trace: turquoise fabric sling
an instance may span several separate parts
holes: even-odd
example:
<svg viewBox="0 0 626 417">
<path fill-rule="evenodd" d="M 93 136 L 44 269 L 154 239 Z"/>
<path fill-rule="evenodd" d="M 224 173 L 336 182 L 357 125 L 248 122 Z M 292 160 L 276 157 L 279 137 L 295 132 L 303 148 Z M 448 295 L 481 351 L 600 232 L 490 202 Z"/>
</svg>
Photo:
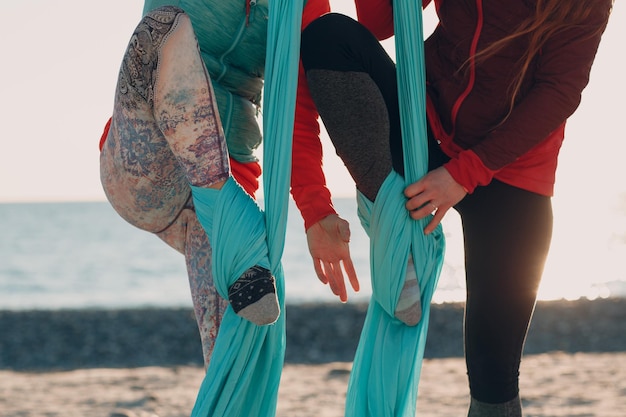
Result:
<svg viewBox="0 0 626 417">
<path fill-rule="evenodd" d="M 374 204 L 358 194 L 359 213 L 362 223 L 371 238 L 371 260 L 373 293 L 351 374 L 346 405 L 346 416 L 362 417 L 411 416 L 415 414 L 417 391 L 427 332 L 430 303 L 441 269 L 445 244 L 441 226 L 427 237 L 422 231 L 428 220 L 411 220 L 404 206 L 403 188 L 426 174 L 427 158 L 421 9 L 414 0 L 394 0 L 399 90 L 403 136 L 409 138 L 422 137 L 422 141 L 409 140 L 405 145 L 406 180 L 392 172 L 382 187 Z M 280 301 L 284 304 L 284 279 L 280 259 L 284 246 L 291 161 L 291 139 L 293 126 L 302 4 L 292 0 L 271 0 L 270 5 L 264 107 L 265 167 L 264 186 L 266 206 L 265 227 L 262 212 L 231 179 L 222 190 L 214 206 L 214 248 L 215 278 L 221 295 L 237 277 L 238 272 L 264 258 L 264 244 L 269 248 L 269 264 L 276 277 Z M 277 394 L 284 354 L 284 313 L 275 325 L 259 327 L 239 318 L 229 309 L 224 318 L 210 366 L 202 384 L 192 416 L 275 416 Z M 407 327 L 392 316 L 405 276 L 408 254 L 412 253 L 422 293 L 423 318 L 416 327 Z M 241 247 L 251 249 L 244 254 L 237 254 Z M 201 191 L 193 197 L 202 200 Z"/>
<path fill-rule="evenodd" d="M 270 4 L 264 92 L 264 178 L 265 214 L 231 177 L 217 195 L 210 190 L 191 187 L 198 217 L 204 226 L 212 214 L 213 272 L 216 286 L 221 296 L 227 298 L 228 287 L 249 267 L 261 263 L 269 251 L 269 266 L 276 279 L 277 293 L 284 313 L 284 274 L 280 263 L 285 241 L 291 162 L 291 151 L 297 82 L 301 18 L 303 5 L 301 1 L 285 0 L 272 0 Z M 208 370 L 200 388 L 191 416 L 220 417 L 275 416 L 278 391 L 285 351 L 285 317 L 282 313 L 277 322 L 269 326 L 257 326 L 241 318 L 229 307 L 224 315 Z"/>
<path fill-rule="evenodd" d="M 394 0 L 394 19 L 399 96 L 405 167 L 405 180 L 393 171 L 387 178 L 373 203 L 359 193 L 357 197 L 360 219 L 371 240 L 370 249 L 371 274 L 373 293 L 357 350 L 349 383 L 345 415 L 352 417 L 407 417 L 415 415 L 419 380 L 428 327 L 430 303 L 442 268 L 445 241 L 441 225 L 427 237 L 422 231 L 430 219 L 416 221 L 410 218 L 405 207 L 404 187 L 426 174 L 428 157 L 426 134 L 426 111 L 421 2 L 413 0 Z M 416 272 L 420 283 L 423 314 L 420 323 L 414 327 L 408 327 L 393 317 L 404 280 L 409 252 L 413 256 Z"/>
</svg>

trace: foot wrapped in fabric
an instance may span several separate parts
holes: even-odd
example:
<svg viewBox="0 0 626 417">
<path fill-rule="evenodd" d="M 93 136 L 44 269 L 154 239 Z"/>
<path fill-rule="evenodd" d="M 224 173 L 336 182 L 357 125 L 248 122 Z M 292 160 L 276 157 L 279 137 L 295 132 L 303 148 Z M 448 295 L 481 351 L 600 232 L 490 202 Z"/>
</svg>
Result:
<svg viewBox="0 0 626 417">
<path fill-rule="evenodd" d="M 215 284 L 221 296 L 228 299 L 235 313 L 239 316 L 257 325 L 265 325 L 273 323 L 278 319 L 280 312 L 280 304 L 277 293 L 275 280 L 269 268 L 269 263 L 264 214 L 256 203 L 233 178 L 229 177 L 221 189 L 191 186 L 192 196 L 197 217 L 208 237 L 213 249 L 212 255 Z"/>
<path fill-rule="evenodd" d="M 228 296 L 231 306 L 236 314 L 258 325 L 265 325 L 273 323 L 278 319 L 280 312 L 279 304 L 276 293 L 275 279 L 269 270 L 260 266 L 254 266 L 246 271 L 229 289 Z"/>
</svg>

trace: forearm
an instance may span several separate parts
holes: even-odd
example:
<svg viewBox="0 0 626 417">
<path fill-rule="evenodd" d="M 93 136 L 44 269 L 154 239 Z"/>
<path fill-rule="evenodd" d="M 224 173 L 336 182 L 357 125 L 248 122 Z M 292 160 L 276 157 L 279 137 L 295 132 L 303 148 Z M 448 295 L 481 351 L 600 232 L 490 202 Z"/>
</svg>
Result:
<svg viewBox="0 0 626 417">
<path fill-rule="evenodd" d="M 331 193 L 327 187 L 323 168 L 323 151 L 320 139 L 320 129 L 317 111 L 310 94 L 302 66 L 300 66 L 294 132 L 292 160 L 291 192 L 304 220 L 306 229 L 328 215 L 336 213 L 331 202 Z"/>
</svg>

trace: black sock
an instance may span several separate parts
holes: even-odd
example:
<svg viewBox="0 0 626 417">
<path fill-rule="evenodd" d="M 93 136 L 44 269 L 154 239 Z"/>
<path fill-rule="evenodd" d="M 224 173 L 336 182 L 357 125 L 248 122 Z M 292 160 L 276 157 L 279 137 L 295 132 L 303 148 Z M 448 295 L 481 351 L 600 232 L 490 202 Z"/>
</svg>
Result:
<svg viewBox="0 0 626 417">
<path fill-rule="evenodd" d="M 280 309 L 276 293 L 275 280 L 271 273 L 268 269 L 258 266 L 254 266 L 246 271 L 229 289 L 228 294 L 230 304 L 236 314 L 258 325 L 263 325 L 270 324 L 276 321 L 280 313 Z"/>
</svg>

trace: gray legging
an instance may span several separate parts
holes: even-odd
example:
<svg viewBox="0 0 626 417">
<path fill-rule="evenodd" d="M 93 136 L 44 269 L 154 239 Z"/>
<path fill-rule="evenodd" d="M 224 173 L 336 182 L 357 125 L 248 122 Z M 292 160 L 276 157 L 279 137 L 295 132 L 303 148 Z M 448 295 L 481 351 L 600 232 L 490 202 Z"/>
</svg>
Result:
<svg viewBox="0 0 626 417">
<path fill-rule="evenodd" d="M 552 224 L 551 199 L 494 180 L 487 186 L 477 188 L 473 194 L 467 196 L 454 208 L 460 213 L 464 234 L 467 295 L 465 322 L 465 351 L 472 398 L 487 403 L 502 403 L 515 399 L 519 392 L 519 367 L 525 338 L 534 308 L 536 296 L 551 238 Z M 338 154 L 343 160 L 361 192 L 373 201 L 381 184 L 392 168 L 402 174 L 403 168 L 395 65 L 375 38 L 366 28 L 346 16 L 329 14 L 310 24 L 302 35 L 302 59 L 313 98 Z M 431 136 L 429 142 L 429 170 L 441 166 L 447 159 Z"/>
</svg>

